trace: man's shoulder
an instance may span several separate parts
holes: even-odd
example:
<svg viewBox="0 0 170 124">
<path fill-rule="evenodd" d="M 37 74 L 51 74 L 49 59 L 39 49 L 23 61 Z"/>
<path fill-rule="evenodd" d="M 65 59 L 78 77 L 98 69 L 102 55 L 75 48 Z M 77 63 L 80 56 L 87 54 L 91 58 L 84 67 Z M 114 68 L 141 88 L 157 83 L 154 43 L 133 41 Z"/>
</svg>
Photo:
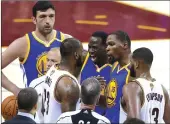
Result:
<svg viewBox="0 0 170 124">
<path fill-rule="evenodd" d="M 77 111 L 72 111 L 63 113 L 59 116 L 58 120 L 61 119 L 65 119 L 67 117 L 71 117 L 71 116 L 76 114 L 80 112 L 80 110 L 75 110 Z"/>
<path fill-rule="evenodd" d="M 34 88 L 39 85 L 43 83 L 45 80 L 46 75 L 44 75 L 31 81 L 30 85 L 28 86 Z"/>
<path fill-rule="evenodd" d="M 3 123 L 3 124 L 7 124 L 20 123 L 24 123 L 35 124 L 35 121 L 30 118 L 24 116 L 16 115 L 15 117 L 11 119 L 4 122 Z"/>
<path fill-rule="evenodd" d="M 106 123 L 110 123 L 110 121 L 105 117 L 93 111 L 92 114 L 95 118 L 99 119 L 99 123 L 104 123 L 102 124 Z"/>
</svg>

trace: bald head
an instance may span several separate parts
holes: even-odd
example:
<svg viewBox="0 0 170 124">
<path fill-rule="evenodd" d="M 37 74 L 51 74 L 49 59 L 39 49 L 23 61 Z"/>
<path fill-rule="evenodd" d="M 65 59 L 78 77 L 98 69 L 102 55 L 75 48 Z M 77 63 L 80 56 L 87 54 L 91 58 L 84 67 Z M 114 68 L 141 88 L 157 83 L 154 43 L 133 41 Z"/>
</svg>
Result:
<svg viewBox="0 0 170 124">
<path fill-rule="evenodd" d="M 99 81 L 95 78 L 91 78 L 93 77 L 89 78 L 88 78 L 82 82 L 81 89 L 81 98 L 83 103 L 87 105 L 94 105 L 96 104 L 98 99 L 99 99 L 100 93 L 100 85 Z"/>
<path fill-rule="evenodd" d="M 59 64 L 61 60 L 60 49 L 61 48 L 56 47 L 58 48 L 54 48 L 50 49 L 50 50 L 47 55 L 47 69 L 48 71 L 51 67 L 52 66 L 55 64 Z"/>
</svg>

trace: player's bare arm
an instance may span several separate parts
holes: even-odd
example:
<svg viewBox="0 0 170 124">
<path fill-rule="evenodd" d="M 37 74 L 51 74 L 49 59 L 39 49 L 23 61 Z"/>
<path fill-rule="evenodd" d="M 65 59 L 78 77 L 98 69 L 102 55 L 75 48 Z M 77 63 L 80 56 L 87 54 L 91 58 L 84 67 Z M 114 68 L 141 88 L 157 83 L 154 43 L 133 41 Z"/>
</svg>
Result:
<svg viewBox="0 0 170 124">
<path fill-rule="evenodd" d="M 165 103 L 164 114 L 163 118 L 166 124 L 169 124 L 170 122 L 170 100 L 167 90 L 165 89 L 163 85 L 162 86 L 165 98 Z"/>
<path fill-rule="evenodd" d="M 125 102 L 127 114 L 128 119 L 129 118 L 136 118 L 140 119 L 140 113 L 142 101 L 141 102 L 142 91 L 141 87 L 135 82 L 130 82 L 126 85 L 124 85 L 123 90 L 123 92 L 122 90 L 123 94 L 122 101 Z"/>
<path fill-rule="evenodd" d="M 68 34 L 64 34 L 64 39 L 71 38 L 72 38 L 74 37 Z"/>
<path fill-rule="evenodd" d="M 27 49 L 27 45 L 26 38 L 25 36 L 20 38 L 19 38 L 12 42 L 8 48 L 2 53 L 2 69 L 9 65 L 9 64 L 17 58 L 20 58 L 20 60 L 23 60 L 26 54 Z M 17 95 L 19 91 L 19 88 L 14 84 L 10 81 L 9 80 L 2 72 L 2 87 L 3 87 L 13 93 L 15 94 L 13 95 Z"/>
<path fill-rule="evenodd" d="M 61 107 L 62 113 L 64 112 L 77 110 L 76 109 L 76 105 L 78 100 L 80 96 L 79 93 L 80 95 L 80 90 L 78 84 L 71 78 L 67 76 L 63 77 L 62 77 L 57 84 L 55 92 L 56 98 L 61 104 Z"/>
</svg>

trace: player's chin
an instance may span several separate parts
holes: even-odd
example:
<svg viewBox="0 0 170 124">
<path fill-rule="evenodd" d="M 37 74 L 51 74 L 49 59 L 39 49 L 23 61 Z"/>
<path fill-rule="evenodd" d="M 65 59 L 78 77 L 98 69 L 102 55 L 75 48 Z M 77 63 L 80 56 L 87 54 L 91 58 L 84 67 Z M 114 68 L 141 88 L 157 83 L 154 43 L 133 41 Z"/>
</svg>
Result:
<svg viewBox="0 0 170 124">
<path fill-rule="evenodd" d="M 95 63 L 97 59 L 96 57 L 91 57 L 91 60 Z"/>
<path fill-rule="evenodd" d="M 46 34 L 48 34 L 52 32 L 52 28 L 44 28 L 43 32 Z"/>
</svg>

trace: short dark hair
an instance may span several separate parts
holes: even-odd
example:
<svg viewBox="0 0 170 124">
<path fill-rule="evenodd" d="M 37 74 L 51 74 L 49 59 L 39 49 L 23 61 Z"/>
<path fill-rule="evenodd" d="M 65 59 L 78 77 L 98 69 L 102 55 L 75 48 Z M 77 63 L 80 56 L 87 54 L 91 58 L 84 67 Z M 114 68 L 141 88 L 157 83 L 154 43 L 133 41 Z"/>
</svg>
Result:
<svg viewBox="0 0 170 124">
<path fill-rule="evenodd" d="M 111 34 L 116 35 L 117 39 L 118 39 L 122 42 L 125 43 L 123 42 L 127 42 L 129 48 L 131 48 L 131 42 L 130 38 L 126 32 L 119 30 L 114 32 L 113 32 L 109 35 L 113 35 Z"/>
<path fill-rule="evenodd" d="M 99 81 L 95 78 L 91 77 L 92 78 L 88 78 L 82 82 L 81 89 L 81 99 L 84 104 L 89 105 L 93 105 L 95 104 L 97 99 L 100 94 L 100 85 Z"/>
<path fill-rule="evenodd" d="M 123 124 L 145 124 L 145 122 L 139 119 L 135 118 L 127 118 Z"/>
<path fill-rule="evenodd" d="M 106 40 L 108 36 L 108 34 L 106 32 L 102 31 L 97 31 L 92 34 L 93 37 L 97 37 L 101 38 L 103 46 L 104 45 L 106 45 Z"/>
<path fill-rule="evenodd" d="M 143 47 L 136 49 L 133 53 L 132 58 L 137 59 L 142 59 L 146 64 L 151 65 L 153 61 L 153 54 L 151 50 L 147 48 Z"/>
<path fill-rule="evenodd" d="M 37 3 L 33 6 L 32 11 L 33 16 L 36 17 L 37 11 L 45 11 L 50 8 L 54 10 L 55 10 L 55 8 L 51 2 L 49 1 L 37 1 L 39 2 L 35 2 Z"/>
<path fill-rule="evenodd" d="M 30 87 L 26 88 L 25 88 L 20 91 L 17 98 L 18 105 L 18 109 L 22 109 L 27 111 L 30 112 L 37 103 L 38 99 L 38 95 L 35 89 Z"/>
<path fill-rule="evenodd" d="M 68 38 L 66 39 L 61 43 L 60 50 L 61 57 L 64 58 L 74 54 L 80 47 L 81 46 L 81 42 L 78 40 L 74 38 Z"/>
</svg>

